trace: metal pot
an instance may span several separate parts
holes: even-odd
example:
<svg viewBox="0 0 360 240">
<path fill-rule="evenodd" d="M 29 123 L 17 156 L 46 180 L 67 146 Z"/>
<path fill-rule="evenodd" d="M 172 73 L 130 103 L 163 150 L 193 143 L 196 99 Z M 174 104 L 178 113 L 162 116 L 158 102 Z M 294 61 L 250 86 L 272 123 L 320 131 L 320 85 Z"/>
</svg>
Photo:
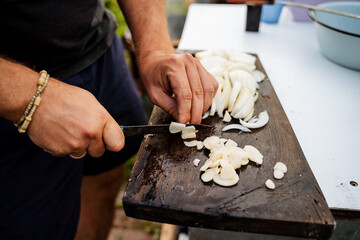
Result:
<svg viewBox="0 0 360 240">
<path fill-rule="evenodd" d="M 340 65 L 353 69 L 360 70 L 360 20 L 358 19 L 332 14 L 324 12 L 309 10 L 308 13 L 310 17 L 315 23 L 315 30 L 318 43 L 321 51 L 324 56 L 330 60 Z M 342 1 L 343 2 L 330 2 L 318 4 L 318 7 L 341 11 L 360 15 L 360 1 L 350 1 L 346 2 Z"/>
</svg>

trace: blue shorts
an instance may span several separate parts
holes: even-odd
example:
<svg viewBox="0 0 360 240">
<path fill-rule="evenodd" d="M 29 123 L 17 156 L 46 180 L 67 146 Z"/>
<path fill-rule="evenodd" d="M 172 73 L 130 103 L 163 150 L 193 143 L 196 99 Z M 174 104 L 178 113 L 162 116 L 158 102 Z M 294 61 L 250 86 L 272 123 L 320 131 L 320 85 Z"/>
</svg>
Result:
<svg viewBox="0 0 360 240">
<path fill-rule="evenodd" d="M 118 153 L 107 152 L 100 158 L 87 157 L 79 160 L 75 160 L 68 157 L 57 158 L 45 152 L 40 148 L 33 144 L 26 134 L 20 134 L 10 121 L 0 119 L 0 239 L 12 240 L 25 239 L 29 240 L 36 239 L 66 240 L 74 238 L 78 222 L 80 206 L 80 189 L 82 176 L 101 173 L 116 167 L 137 152 L 141 141 L 142 137 L 126 138 L 124 149 Z M 84 88 L 93 93 L 98 100 L 121 125 L 146 124 L 147 120 L 143 110 L 143 105 L 123 56 L 123 48 L 118 37 L 115 37 L 111 46 L 98 61 L 76 75 L 64 80 L 64 82 Z"/>
</svg>

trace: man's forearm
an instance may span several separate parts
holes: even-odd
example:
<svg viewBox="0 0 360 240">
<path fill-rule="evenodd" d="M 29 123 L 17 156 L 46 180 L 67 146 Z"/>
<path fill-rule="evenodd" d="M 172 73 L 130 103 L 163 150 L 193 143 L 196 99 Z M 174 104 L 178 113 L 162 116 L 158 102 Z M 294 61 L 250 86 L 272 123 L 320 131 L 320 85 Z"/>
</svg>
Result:
<svg viewBox="0 0 360 240">
<path fill-rule="evenodd" d="M 165 5 L 165 0 L 154 0 L 150 1 L 146 0 L 117 0 L 124 14 L 132 34 L 137 56 L 141 58 L 146 57 L 150 53 L 154 51 L 161 51 L 165 53 L 174 53 L 174 50 L 171 44 L 170 37 L 168 33 L 167 21 Z"/>
<path fill-rule="evenodd" d="M 26 108 L 37 88 L 37 81 L 40 75 L 36 72 L 19 64 L 0 58 L 0 117 L 13 121 L 19 120 Z"/>
</svg>

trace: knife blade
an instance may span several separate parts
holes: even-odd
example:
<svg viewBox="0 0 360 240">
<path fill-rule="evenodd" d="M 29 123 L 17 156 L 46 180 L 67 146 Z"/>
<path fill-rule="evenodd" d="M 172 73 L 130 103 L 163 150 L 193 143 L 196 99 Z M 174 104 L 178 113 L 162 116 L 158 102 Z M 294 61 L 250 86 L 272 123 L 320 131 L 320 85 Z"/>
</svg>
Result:
<svg viewBox="0 0 360 240">
<path fill-rule="evenodd" d="M 169 128 L 170 124 L 162 124 L 158 125 L 145 125 L 125 126 L 120 126 L 125 136 L 125 137 L 132 136 L 149 134 L 153 134 L 170 133 Z M 213 126 L 209 125 L 201 124 L 188 124 L 185 126 L 193 126 L 198 130 L 205 129 L 212 130 Z"/>
</svg>

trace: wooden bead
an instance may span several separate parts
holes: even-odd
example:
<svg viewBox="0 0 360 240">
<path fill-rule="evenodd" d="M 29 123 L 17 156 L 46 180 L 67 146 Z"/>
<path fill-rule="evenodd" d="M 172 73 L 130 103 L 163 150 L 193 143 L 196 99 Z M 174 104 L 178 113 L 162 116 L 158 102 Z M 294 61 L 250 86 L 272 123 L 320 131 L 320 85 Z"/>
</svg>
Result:
<svg viewBox="0 0 360 240">
<path fill-rule="evenodd" d="M 41 101 L 41 99 L 40 95 L 36 97 L 34 103 L 35 106 L 39 106 Z"/>
<path fill-rule="evenodd" d="M 46 75 L 41 75 L 38 81 L 38 85 L 43 86 L 45 82 L 46 78 Z"/>
<path fill-rule="evenodd" d="M 24 133 L 26 131 L 31 121 L 30 119 L 30 121 L 26 119 L 25 120 L 21 126 L 20 125 L 20 129 L 24 130 Z"/>
<path fill-rule="evenodd" d="M 27 131 L 25 130 L 20 127 L 18 129 L 19 134 L 20 133 L 25 133 Z"/>
</svg>

